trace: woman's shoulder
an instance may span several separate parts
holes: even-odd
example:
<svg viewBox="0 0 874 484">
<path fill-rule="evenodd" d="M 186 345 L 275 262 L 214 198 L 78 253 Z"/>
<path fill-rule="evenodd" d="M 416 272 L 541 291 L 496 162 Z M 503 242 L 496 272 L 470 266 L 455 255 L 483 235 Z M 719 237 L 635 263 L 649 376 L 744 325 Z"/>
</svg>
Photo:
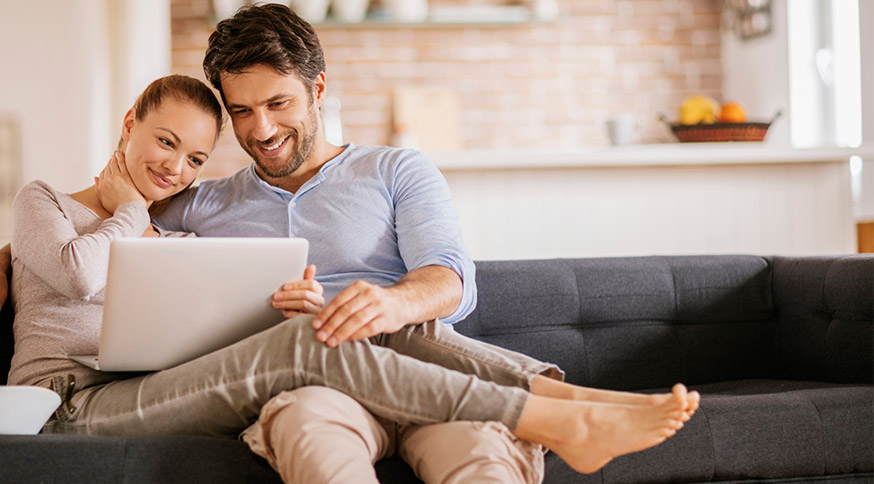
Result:
<svg viewBox="0 0 874 484">
<path fill-rule="evenodd" d="M 22 187 L 15 196 L 13 204 L 32 203 L 44 201 L 50 201 L 57 205 L 59 193 L 47 183 L 41 180 L 33 180 Z"/>
</svg>

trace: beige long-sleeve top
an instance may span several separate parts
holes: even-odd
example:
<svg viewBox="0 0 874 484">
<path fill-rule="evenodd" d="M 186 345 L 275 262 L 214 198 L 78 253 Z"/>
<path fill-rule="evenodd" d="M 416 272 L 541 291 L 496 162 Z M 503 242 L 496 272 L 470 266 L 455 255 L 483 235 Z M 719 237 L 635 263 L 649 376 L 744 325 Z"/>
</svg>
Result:
<svg viewBox="0 0 874 484">
<path fill-rule="evenodd" d="M 100 334 L 110 243 L 116 238 L 141 236 L 151 223 L 145 205 L 131 202 L 122 204 L 109 219 L 103 220 L 97 214 L 68 195 L 58 192 L 42 181 L 34 181 L 23 187 L 14 198 L 12 210 L 12 267 L 11 296 L 15 311 L 14 332 L 15 348 L 8 380 L 8 384 L 49 386 L 52 375 L 72 374 L 80 381 L 101 381 L 108 377 L 68 359 L 67 355 L 97 354 Z M 161 232 L 161 236 L 179 236 L 192 235 L 177 232 Z"/>
</svg>

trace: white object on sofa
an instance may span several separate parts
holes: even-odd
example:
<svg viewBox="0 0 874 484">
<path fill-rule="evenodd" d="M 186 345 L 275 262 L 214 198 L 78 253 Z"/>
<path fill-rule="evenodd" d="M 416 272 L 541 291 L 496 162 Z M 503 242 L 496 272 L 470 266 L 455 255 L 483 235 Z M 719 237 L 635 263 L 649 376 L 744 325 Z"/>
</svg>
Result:
<svg viewBox="0 0 874 484">
<path fill-rule="evenodd" d="M 5 386 L 0 386 L 0 434 L 37 434 L 52 414 L 61 405 L 61 400 L 58 394 L 45 388 L 33 386 Z"/>
</svg>

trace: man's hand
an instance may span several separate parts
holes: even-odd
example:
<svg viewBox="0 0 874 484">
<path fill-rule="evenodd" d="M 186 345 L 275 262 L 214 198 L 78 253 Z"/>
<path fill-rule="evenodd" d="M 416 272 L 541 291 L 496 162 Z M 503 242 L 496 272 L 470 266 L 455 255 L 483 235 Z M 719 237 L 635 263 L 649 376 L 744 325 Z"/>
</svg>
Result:
<svg viewBox="0 0 874 484">
<path fill-rule="evenodd" d="M 386 288 L 362 281 L 357 281 L 338 294 L 314 319 L 313 326 L 317 331 L 317 338 L 329 346 L 334 347 L 345 341 L 355 341 L 383 333 L 395 333 L 407 325 L 420 323 L 452 314 L 460 303 L 463 291 L 461 278 L 454 270 L 441 266 L 425 266 L 409 272 L 394 285 Z"/>
<path fill-rule="evenodd" d="M 281 309 L 284 317 L 292 318 L 301 314 L 317 314 L 324 306 L 323 287 L 315 280 L 316 266 L 311 265 L 305 269 L 303 280 L 286 283 L 272 295 L 272 304 L 274 308 Z"/>
<path fill-rule="evenodd" d="M 410 322 L 406 314 L 406 303 L 393 293 L 391 288 L 383 288 L 364 281 L 357 281 L 338 294 L 324 310 L 320 312 L 313 322 L 313 328 L 317 330 L 317 339 L 325 343 L 330 347 L 335 347 L 345 341 L 355 341 L 383 333 L 393 333 L 398 331 Z"/>
<path fill-rule="evenodd" d="M 113 213 L 121 204 L 132 201 L 146 203 L 145 199 L 136 187 L 127 169 L 123 152 L 116 151 L 100 174 L 95 180 L 98 200 L 109 213 Z"/>
<path fill-rule="evenodd" d="M 9 281 L 7 277 L 11 276 L 11 246 L 7 243 L 4 247 L 0 248 L 0 275 L 3 275 L 0 278 L 0 308 L 4 305 L 8 295 Z"/>
</svg>

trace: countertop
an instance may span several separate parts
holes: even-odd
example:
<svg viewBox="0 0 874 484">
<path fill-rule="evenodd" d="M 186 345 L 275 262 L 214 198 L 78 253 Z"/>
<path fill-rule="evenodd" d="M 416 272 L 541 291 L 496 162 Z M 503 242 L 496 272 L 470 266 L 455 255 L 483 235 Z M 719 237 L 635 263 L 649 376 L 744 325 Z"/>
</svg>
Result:
<svg viewBox="0 0 874 484">
<path fill-rule="evenodd" d="M 607 146 L 584 150 L 473 150 L 450 152 L 426 152 L 432 161 L 443 171 L 522 169 L 591 167 L 595 168 L 614 167 L 737 165 L 785 163 L 814 163 L 846 161 L 855 155 L 867 160 L 874 160 L 874 141 L 863 144 L 860 148 L 822 148 L 796 149 L 789 147 L 781 147 L 760 143 L 674 143 L 633 145 L 618 147 Z"/>
</svg>

